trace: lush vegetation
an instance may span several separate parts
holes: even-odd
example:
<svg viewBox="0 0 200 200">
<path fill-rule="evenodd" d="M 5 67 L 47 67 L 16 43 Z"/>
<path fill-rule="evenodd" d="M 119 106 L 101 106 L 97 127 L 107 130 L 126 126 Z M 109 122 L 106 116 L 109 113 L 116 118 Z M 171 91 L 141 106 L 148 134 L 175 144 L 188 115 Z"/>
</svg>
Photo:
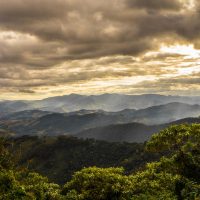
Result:
<svg viewBox="0 0 200 200">
<path fill-rule="evenodd" d="M 70 180 L 74 172 L 78 171 L 85 167 L 89 167 L 94 166 L 102 168 L 113 167 L 123 167 L 128 175 L 129 174 L 139 168 L 143 166 L 148 162 L 158 159 L 159 155 L 153 153 L 149 153 L 144 150 L 144 144 L 130 143 L 111 143 L 103 141 L 96 141 L 92 139 L 78 139 L 74 137 L 67 136 L 49 137 L 26 136 L 18 138 L 13 138 L 8 141 L 10 149 L 13 153 L 17 163 L 21 167 L 25 167 L 32 171 L 35 171 L 49 178 L 49 180 L 60 184 L 63 184 L 69 180 Z"/>
<path fill-rule="evenodd" d="M 38 174 L 25 169 L 16 169 L 12 163 L 12 159 L 7 149 L 4 141 L 1 141 L 0 148 L 0 199 L 5 200 L 21 199 L 56 200 L 108 200 L 156 200 L 174 200 L 178 199 L 192 200 L 196 200 L 200 199 L 200 124 L 195 124 L 191 125 L 178 125 L 168 128 L 153 136 L 150 141 L 146 144 L 146 150 L 152 152 L 161 152 L 166 155 L 156 162 L 151 162 L 144 168 L 127 175 L 122 167 L 110 168 L 101 168 L 93 167 L 85 168 L 75 173 L 71 179 L 63 187 L 49 182 L 48 179 Z"/>
</svg>

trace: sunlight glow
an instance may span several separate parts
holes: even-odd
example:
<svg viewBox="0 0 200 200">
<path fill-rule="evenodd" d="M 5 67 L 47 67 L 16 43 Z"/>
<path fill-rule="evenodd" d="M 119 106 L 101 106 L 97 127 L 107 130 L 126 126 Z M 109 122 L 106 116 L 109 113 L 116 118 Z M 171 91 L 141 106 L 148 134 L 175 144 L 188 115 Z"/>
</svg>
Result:
<svg viewBox="0 0 200 200">
<path fill-rule="evenodd" d="M 192 75 L 194 73 L 199 73 L 200 71 L 200 66 L 198 66 L 194 67 L 182 68 L 178 69 L 178 74 L 181 75 Z"/>
<path fill-rule="evenodd" d="M 184 55 L 189 58 L 199 58 L 200 56 L 200 50 L 196 50 L 193 45 L 176 45 L 174 46 L 161 46 L 160 51 L 164 53 L 172 53 L 177 54 Z"/>
</svg>

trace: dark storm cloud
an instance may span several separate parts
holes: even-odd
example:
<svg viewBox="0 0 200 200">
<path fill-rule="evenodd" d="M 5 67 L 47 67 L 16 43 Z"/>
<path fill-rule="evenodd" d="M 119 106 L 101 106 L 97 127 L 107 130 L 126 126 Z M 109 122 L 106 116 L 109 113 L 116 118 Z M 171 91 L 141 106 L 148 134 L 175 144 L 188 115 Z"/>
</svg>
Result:
<svg viewBox="0 0 200 200">
<path fill-rule="evenodd" d="M 152 45 L 152 39 L 171 32 L 176 33 L 186 38 L 194 37 L 198 35 L 200 31 L 200 26 L 198 20 L 198 14 L 194 15 L 184 14 L 180 13 L 144 12 L 137 10 L 139 8 L 160 10 L 165 9 L 169 10 L 180 9 L 182 4 L 176 0 L 172 1 L 166 0 L 128 0 L 98 1 L 87 0 L 83 2 L 79 0 L 69 1 L 71 0 L 58 0 L 52 1 L 46 0 L 42 1 L 38 0 L 0 0 L 0 27 L 5 30 L 16 31 L 36 36 L 42 41 L 38 46 L 39 52 L 35 52 L 36 47 L 32 47 L 28 50 L 33 57 L 44 54 L 42 52 L 54 51 L 55 57 L 49 56 L 44 60 L 51 60 L 53 65 L 59 63 L 58 60 L 75 59 L 83 58 L 98 57 L 115 54 L 136 55 L 149 49 L 157 47 L 156 41 Z M 18 56 L 14 57 L 10 56 L 10 60 L 17 61 L 23 59 Z M 64 50 L 60 56 L 56 48 L 63 48 Z M 52 41 L 56 43 L 53 47 L 48 42 Z M 4 60 L 9 60 L 9 57 L 5 55 Z M 52 64 L 47 62 L 47 67 Z M 36 60 L 36 66 L 38 65 Z M 28 65 L 32 63 L 31 61 Z"/>
<path fill-rule="evenodd" d="M 35 22 L 38 20 L 44 20 L 56 18 L 63 15 L 66 11 L 67 6 L 67 1 L 63 0 L 57 0 L 53 1 L 45 0 L 33 0 L 35 1 L 27 0 L 11 0 L 5 1 L 7 0 L 2 0 L 0 3 L 0 16 L 2 21 L 4 20 L 6 24 L 14 24 L 13 20 L 15 19 L 15 23 L 20 22 L 25 23 L 31 21 L 31 22 Z"/>
<path fill-rule="evenodd" d="M 179 54 L 173 53 L 162 53 L 146 57 L 142 56 L 149 51 L 159 51 L 160 44 L 172 44 L 179 42 L 193 44 L 196 48 L 200 48 L 200 7 L 198 1 L 195 1 L 196 5 L 191 9 L 187 8 L 187 0 L 99 0 L 101 1 L 90 0 L 0 0 L 0 81 L 1 91 L 5 89 L 12 91 L 18 91 L 22 93 L 31 93 L 41 87 L 48 87 L 87 82 L 93 80 L 103 80 L 135 76 L 159 76 L 175 72 L 176 64 L 175 60 L 184 60 Z M 151 62 L 160 61 L 156 66 Z M 182 84 L 180 81 L 176 80 L 176 84 Z M 193 79 L 194 85 L 199 83 Z M 127 69 L 119 69 L 125 67 Z M 103 64 L 106 69 L 103 69 Z"/>
<path fill-rule="evenodd" d="M 127 0 L 128 7 L 129 6 L 135 8 L 150 9 L 157 10 L 161 9 L 166 10 L 178 10 L 182 8 L 180 7 L 182 7 L 180 2 L 175 0 L 174 1 L 168 0 Z"/>
<path fill-rule="evenodd" d="M 158 38 L 164 34 L 172 33 L 176 33 L 188 39 L 191 37 L 195 38 L 200 32 L 199 28 L 198 13 L 196 17 L 187 13 L 163 13 L 162 10 L 170 10 L 179 9 L 184 6 L 177 0 L 172 1 L 166 0 L 125 0 L 99 1 L 87 0 L 83 2 L 79 0 L 57 0 L 53 1 L 45 0 L 44 1 L 38 0 L 0 0 L 0 26 L 2 30 L 19 32 L 32 35 L 36 37 L 40 40 L 37 45 L 30 47 L 27 51 L 34 57 L 43 56 L 44 52 L 48 55 L 48 51 L 56 56 L 50 56 L 44 57 L 45 61 L 49 60 L 46 65 L 40 60 L 42 66 L 49 66 L 54 65 L 64 60 L 97 57 L 119 54 L 128 55 L 136 55 L 152 48 L 156 48 L 158 44 L 153 39 Z M 28 63 L 22 60 L 27 60 L 19 56 L 12 57 L 12 51 L 10 56 L 2 56 L 5 61 L 9 60 L 18 62 L 20 59 L 28 65 L 32 65 L 32 62 Z M 143 12 L 139 8 L 157 10 L 157 12 Z M 56 50 L 60 48 L 63 49 L 62 53 Z M 38 66 L 37 60 L 34 65 Z M 38 47 L 39 51 L 35 51 Z M 54 42 L 53 47 L 51 42 Z"/>
</svg>

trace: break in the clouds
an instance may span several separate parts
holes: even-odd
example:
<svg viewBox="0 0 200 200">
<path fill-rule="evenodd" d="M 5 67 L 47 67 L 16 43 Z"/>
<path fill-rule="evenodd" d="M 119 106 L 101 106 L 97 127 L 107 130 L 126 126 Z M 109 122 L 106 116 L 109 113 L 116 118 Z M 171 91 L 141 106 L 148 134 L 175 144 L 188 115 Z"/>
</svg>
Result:
<svg viewBox="0 0 200 200">
<path fill-rule="evenodd" d="M 195 95 L 200 94 L 200 21 L 200 4 L 198 0 L 102 0 L 53 0 L 0 0 L 0 98 L 13 98 L 17 99 L 28 98 L 41 98 L 56 95 L 72 93 L 94 94 L 109 92 L 134 94 L 147 93 L 154 93 L 188 95 Z"/>
</svg>

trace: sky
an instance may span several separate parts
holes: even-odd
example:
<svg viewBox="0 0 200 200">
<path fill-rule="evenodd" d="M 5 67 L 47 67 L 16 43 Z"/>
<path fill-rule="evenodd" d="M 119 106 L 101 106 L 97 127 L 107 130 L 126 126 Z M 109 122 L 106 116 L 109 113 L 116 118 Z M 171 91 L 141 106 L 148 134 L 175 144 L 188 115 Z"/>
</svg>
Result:
<svg viewBox="0 0 200 200">
<path fill-rule="evenodd" d="M 194 0 L 0 0 L 0 99 L 40 99 L 52 96 L 64 95 L 74 93 L 89 95 L 107 93 L 142 94 L 151 93 L 169 95 L 200 95 L 200 0 Z"/>
</svg>

